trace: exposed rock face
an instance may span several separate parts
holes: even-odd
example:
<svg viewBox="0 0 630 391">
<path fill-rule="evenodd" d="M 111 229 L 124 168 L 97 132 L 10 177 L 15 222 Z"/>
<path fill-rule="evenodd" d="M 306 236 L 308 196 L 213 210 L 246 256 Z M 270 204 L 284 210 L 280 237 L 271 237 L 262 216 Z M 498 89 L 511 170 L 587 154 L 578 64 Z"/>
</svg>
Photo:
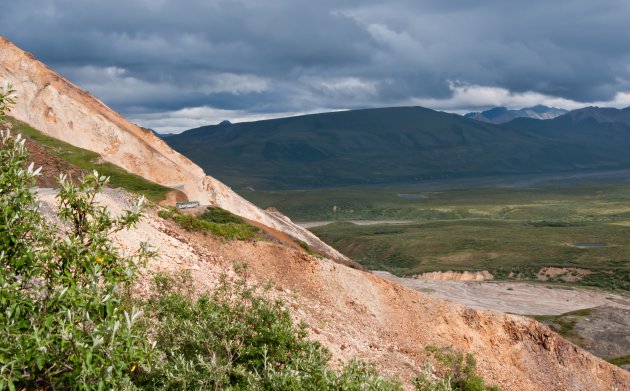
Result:
<svg viewBox="0 0 630 391">
<path fill-rule="evenodd" d="M 103 159 L 154 182 L 182 191 L 189 199 L 218 206 L 238 215 L 261 223 L 300 239 L 327 256 L 336 259 L 348 259 L 307 231 L 288 220 L 265 212 L 239 196 L 222 183 L 206 175 L 203 170 L 188 159 L 172 149 L 151 131 L 140 127 L 130 122 L 85 91 L 81 90 L 27 53 L 18 48 L 0 35 L 0 81 L 10 81 L 18 93 L 17 104 L 10 114 L 46 134 L 76 146 L 99 153 Z"/>
<path fill-rule="evenodd" d="M 492 109 L 481 112 L 474 112 L 466 114 L 465 117 L 484 122 L 499 124 L 506 123 L 516 118 L 521 118 L 523 117 L 543 120 L 552 119 L 565 114 L 569 112 L 567 110 L 544 106 L 545 105 L 539 105 L 531 107 L 515 110 L 509 110 L 504 107 L 496 107 Z"/>
<path fill-rule="evenodd" d="M 487 271 L 468 271 L 458 272 L 454 271 L 438 272 L 429 272 L 420 274 L 413 277 L 420 280 L 438 280 L 445 281 L 443 280 L 466 281 L 483 281 L 490 280 L 494 279 L 493 275 Z"/>
</svg>

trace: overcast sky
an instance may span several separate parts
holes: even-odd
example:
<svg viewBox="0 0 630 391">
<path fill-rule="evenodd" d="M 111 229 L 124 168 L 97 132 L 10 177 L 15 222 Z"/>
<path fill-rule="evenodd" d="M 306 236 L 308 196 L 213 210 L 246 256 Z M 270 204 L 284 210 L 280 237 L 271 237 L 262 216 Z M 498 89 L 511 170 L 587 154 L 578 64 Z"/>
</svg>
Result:
<svg viewBox="0 0 630 391">
<path fill-rule="evenodd" d="M 233 122 L 315 112 L 387 106 L 416 105 L 461 113 L 500 105 L 518 109 L 540 103 L 570 109 L 591 105 L 622 107 L 630 106 L 630 0 L 535 0 L 523 1 L 423 0 L 353 1 L 307 0 L 223 1 L 201 0 L 16 0 L 3 3 L 0 15 L 0 33 L 135 122 L 162 132 L 179 131 L 228 119 Z"/>
</svg>

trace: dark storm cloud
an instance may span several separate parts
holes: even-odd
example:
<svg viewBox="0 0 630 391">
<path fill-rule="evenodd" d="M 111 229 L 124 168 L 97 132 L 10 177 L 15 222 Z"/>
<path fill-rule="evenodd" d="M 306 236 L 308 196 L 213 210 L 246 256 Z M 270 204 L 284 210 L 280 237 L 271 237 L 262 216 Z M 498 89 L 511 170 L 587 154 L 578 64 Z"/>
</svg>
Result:
<svg viewBox="0 0 630 391">
<path fill-rule="evenodd" d="M 593 102 L 625 103 L 630 89 L 630 4 L 627 0 L 553 2 L 537 0 L 527 2 L 485 1 L 324 1 L 273 0 L 265 1 L 121 0 L 102 1 L 34 0 L 6 3 L 0 16 L 0 33 L 121 112 L 157 128 L 180 129 L 193 122 L 217 120 L 213 115 L 244 118 L 321 110 L 413 104 L 425 104 L 456 111 L 496 104 L 516 105 L 534 102 L 571 106 Z"/>
</svg>

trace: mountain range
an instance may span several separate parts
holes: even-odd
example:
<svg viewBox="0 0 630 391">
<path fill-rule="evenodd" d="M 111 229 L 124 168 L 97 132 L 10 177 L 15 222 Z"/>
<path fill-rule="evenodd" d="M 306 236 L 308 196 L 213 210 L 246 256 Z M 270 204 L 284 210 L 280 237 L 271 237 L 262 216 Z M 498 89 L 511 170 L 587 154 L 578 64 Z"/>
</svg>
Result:
<svg viewBox="0 0 630 391">
<path fill-rule="evenodd" d="M 552 119 L 567 113 L 567 110 L 539 105 L 536 106 L 524 108 L 516 110 L 510 110 L 505 107 L 497 107 L 481 112 L 472 112 L 465 114 L 465 117 L 488 123 L 499 124 L 505 123 L 517 118 L 529 118 L 545 120 L 546 119 Z"/>
<path fill-rule="evenodd" d="M 164 139 L 169 145 L 231 186 L 270 188 L 305 188 L 421 182 L 434 179 L 568 172 L 630 168 L 630 107 L 622 110 L 592 107 L 573 111 L 549 120 L 518 118 L 503 124 L 492 124 L 461 116 L 418 107 L 395 107 L 326 113 L 243 123 L 213 125 L 192 129 Z"/>
</svg>

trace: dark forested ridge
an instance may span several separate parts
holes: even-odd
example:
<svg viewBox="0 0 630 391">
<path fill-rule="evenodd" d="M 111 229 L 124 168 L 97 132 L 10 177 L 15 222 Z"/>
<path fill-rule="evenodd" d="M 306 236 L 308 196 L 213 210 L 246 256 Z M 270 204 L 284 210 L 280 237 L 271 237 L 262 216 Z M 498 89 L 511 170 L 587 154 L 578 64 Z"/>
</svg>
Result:
<svg viewBox="0 0 630 391">
<path fill-rule="evenodd" d="M 519 118 L 502 125 L 484 123 L 460 116 L 419 107 L 396 107 L 325 113 L 234 124 L 228 122 L 193 129 L 164 139 L 174 148 L 204 168 L 208 174 L 237 187 L 251 186 L 263 188 L 300 188 L 409 182 L 433 179 L 614 169 L 630 168 L 630 107 L 623 110 L 591 107 L 574 111 L 550 120 Z"/>
</svg>

